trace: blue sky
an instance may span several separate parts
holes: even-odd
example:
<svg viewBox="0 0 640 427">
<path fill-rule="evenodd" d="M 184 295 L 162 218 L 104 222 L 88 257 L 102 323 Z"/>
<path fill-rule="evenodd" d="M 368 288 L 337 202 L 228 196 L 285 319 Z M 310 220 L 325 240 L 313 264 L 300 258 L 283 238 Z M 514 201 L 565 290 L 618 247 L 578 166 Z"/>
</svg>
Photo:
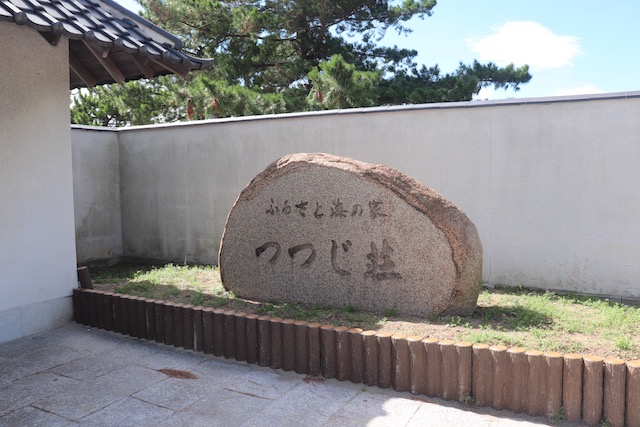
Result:
<svg viewBox="0 0 640 427">
<path fill-rule="evenodd" d="M 484 63 L 490 61 L 503 66 L 513 62 L 516 66 L 528 64 L 533 77 L 530 83 L 523 85 L 519 92 L 499 90 L 482 90 L 478 99 L 496 99 L 619 92 L 640 90 L 640 55 L 638 47 L 640 40 L 640 0 L 611 0 L 607 2 L 591 0 L 439 0 L 432 16 L 410 21 L 409 25 L 414 31 L 406 37 L 389 30 L 380 44 L 418 50 L 416 62 L 430 66 L 438 64 L 443 72 L 455 71 L 460 61 L 470 64 L 475 58 Z M 133 0 L 115 0 L 132 11 L 138 11 L 141 7 Z"/>
</svg>

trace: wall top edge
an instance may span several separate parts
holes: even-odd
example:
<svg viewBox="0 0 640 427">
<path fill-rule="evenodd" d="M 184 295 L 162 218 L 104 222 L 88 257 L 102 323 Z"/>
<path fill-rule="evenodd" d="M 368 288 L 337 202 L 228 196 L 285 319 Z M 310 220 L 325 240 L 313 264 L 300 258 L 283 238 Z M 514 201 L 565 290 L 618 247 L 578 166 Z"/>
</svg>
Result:
<svg viewBox="0 0 640 427">
<path fill-rule="evenodd" d="M 367 114 L 385 112 L 431 110 L 446 109 L 477 108 L 558 103 L 584 102 L 595 101 L 640 98 L 640 91 L 631 91 L 627 92 L 621 92 L 594 94 L 527 98 L 518 98 L 495 100 L 483 100 L 455 102 L 385 106 L 304 112 L 273 114 L 254 116 L 247 116 L 205 120 L 189 122 L 180 122 L 115 128 L 71 124 L 72 129 L 108 131 L 130 131 L 171 127 L 202 125 L 264 120 L 292 118 L 304 118 L 317 116 Z"/>
<path fill-rule="evenodd" d="M 98 131 L 117 132 L 123 128 L 106 127 L 102 126 L 95 126 L 85 125 L 71 124 L 71 129 L 83 130 Z"/>
</svg>

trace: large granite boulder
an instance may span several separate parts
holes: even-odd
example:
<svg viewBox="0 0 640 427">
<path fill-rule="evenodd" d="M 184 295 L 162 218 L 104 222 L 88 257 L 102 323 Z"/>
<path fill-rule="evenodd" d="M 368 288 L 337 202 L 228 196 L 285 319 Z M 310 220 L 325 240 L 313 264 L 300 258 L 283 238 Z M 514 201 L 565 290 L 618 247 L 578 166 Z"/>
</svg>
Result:
<svg viewBox="0 0 640 427">
<path fill-rule="evenodd" d="M 297 302 L 338 307 L 350 306 L 379 313 L 391 308 L 402 314 L 425 316 L 437 314 L 471 314 L 475 309 L 482 279 L 482 247 L 475 227 L 463 212 L 427 186 L 393 169 L 326 154 L 294 154 L 279 159 L 254 178 L 238 197 L 227 219 L 219 256 L 219 264 L 224 287 L 242 298 L 264 301 Z"/>
</svg>

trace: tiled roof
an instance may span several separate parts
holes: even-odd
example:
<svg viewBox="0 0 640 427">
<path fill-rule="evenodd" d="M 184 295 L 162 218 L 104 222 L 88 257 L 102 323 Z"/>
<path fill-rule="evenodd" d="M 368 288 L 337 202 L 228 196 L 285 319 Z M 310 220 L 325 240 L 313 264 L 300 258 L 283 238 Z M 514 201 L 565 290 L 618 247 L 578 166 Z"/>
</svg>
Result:
<svg viewBox="0 0 640 427">
<path fill-rule="evenodd" d="M 25 25 L 37 31 L 52 45 L 56 45 L 61 37 L 69 38 L 70 87 L 75 88 L 124 81 L 173 73 L 185 76 L 190 71 L 212 67 L 212 60 L 196 58 L 181 51 L 184 45 L 178 38 L 110 0 L 0 0 L 0 21 L 14 22 L 19 25 Z"/>
</svg>

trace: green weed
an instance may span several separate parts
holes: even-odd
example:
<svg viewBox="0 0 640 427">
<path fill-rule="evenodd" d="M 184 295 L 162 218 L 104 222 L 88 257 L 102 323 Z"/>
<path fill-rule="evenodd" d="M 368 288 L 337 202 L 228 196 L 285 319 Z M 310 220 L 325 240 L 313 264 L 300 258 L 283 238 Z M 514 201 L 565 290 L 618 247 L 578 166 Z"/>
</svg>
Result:
<svg viewBox="0 0 640 427">
<path fill-rule="evenodd" d="M 455 327 L 456 326 L 465 327 L 469 327 L 470 325 L 468 319 L 464 318 L 460 316 L 449 316 L 451 317 L 441 319 L 446 323 L 447 326 Z"/>
<path fill-rule="evenodd" d="M 205 296 L 200 292 L 198 293 L 192 297 L 191 296 L 190 304 L 196 306 L 201 306 L 203 305 L 205 300 Z"/>
<path fill-rule="evenodd" d="M 631 338 L 627 336 L 620 336 L 615 340 L 615 344 L 618 349 L 625 351 L 630 351 L 634 350 L 635 346 L 635 344 Z"/>
<path fill-rule="evenodd" d="M 389 308 L 384 311 L 384 313 L 387 318 L 390 317 L 396 317 L 397 315 L 397 310 L 394 308 Z"/>
<path fill-rule="evenodd" d="M 460 403 L 461 403 L 467 406 L 471 406 L 475 403 L 475 399 L 472 395 L 468 394 L 462 394 L 460 397 Z"/>
</svg>

